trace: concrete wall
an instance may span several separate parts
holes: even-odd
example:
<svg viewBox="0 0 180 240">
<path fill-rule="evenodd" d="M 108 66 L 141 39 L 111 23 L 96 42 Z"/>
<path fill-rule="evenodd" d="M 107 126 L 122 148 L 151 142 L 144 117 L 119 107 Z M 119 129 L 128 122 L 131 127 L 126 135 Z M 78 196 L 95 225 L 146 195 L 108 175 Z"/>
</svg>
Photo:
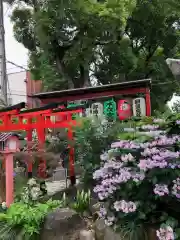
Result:
<svg viewBox="0 0 180 240">
<path fill-rule="evenodd" d="M 40 81 L 36 81 L 31 79 L 30 73 L 25 71 L 20 71 L 22 72 L 9 73 L 8 76 L 8 87 L 7 85 L 8 91 L 8 104 L 13 105 L 22 102 L 26 102 L 29 108 L 37 107 L 39 104 L 32 98 L 30 96 L 36 93 L 42 92 L 41 91 L 42 82 Z"/>
</svg>

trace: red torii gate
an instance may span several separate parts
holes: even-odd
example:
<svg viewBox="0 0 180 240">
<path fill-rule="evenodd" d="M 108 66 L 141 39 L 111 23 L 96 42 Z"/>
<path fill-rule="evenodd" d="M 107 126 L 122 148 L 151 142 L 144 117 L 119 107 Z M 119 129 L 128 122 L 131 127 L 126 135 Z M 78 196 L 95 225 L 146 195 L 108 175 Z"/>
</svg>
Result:
<svg viewBox="0 0 180 240">
<path fill-rule="evenodd" d="M 76 107 L 66 108 L 67 109 L 61 108 L 60 103 L 55 103 L 44 106 L 40 108 L 31 109 L 27 110 L 21 110 L 25 107 L 25 103 L 22 103 L 6 108 L 0 110 L 0 122 L 1 120 L 0 128 L 0 132 L 7 131 L 14 131 L 23 130 L 27 131 L 27 141 L 29 145 L 32 140 L 32 129 L 36 129 L 38 137 L 39 143 L 39 150 L 43 150 L 45 139 L 45 128 L 68 128 L 68 139 L 71 140 L 73 139 L 73 132 L 72 127 L 77 125 L 77 121 L 72 119 L 72 114 L 77 114 L 83 112 L 84 105 Z M 70 145 L 69 158 L 70 181 L 73 186 L 76 182 L 74 167 L 74 148 Z M 32 178 L 32 162 L 28 161 L 28 176 Z M 51 116 L 62 118 L 58 121 L 51 121 Z M 34 118 L 37 121 L 33 122 Z M 13 121 L 16 119 L 16 122 Z"/>
</svg>

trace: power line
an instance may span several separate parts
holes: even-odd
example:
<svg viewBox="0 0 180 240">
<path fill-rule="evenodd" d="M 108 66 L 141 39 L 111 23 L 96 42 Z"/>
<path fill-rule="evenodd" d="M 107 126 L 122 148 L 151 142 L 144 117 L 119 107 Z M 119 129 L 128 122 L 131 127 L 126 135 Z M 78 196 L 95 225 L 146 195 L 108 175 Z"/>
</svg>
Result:
<svg viewBox="0 0 180 240">
<path fill-rule="evenodd" d="M 18 69 L 20 67 L 15 66 L 13 67 L 7 68 L 7 72 L 9 70 Z M 22 67 L 26 67 L 26 65 L 22 65 Z"/>
<path fill-rule="evenodd" d="M 11 64 L 18 68 L 20 68 L 26 71 L 30 71 L 28 69 L 23 66 L 16 63 L 12 61 L 10 61 L 6 59 L 6 62 Z"/>
</svg>

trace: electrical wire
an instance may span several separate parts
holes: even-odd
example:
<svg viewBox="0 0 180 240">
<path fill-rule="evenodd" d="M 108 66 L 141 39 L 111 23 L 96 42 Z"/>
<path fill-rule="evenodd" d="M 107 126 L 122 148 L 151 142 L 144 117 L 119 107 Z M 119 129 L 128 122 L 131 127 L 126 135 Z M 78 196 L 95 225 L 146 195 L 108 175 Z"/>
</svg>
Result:
<svg viewBox="0 0 180 240">
<path fill-rule="evenodd" d="M 7 72 L 9 70 L 18 69 L 20 67 L 15 66 L 13 67 L 7 68 Z M 23 65 L 21 66 L 26 67 L 28 65 Z"/>
<path fill-rule="evenodd" d="M 26 71 L 29 71 L 27 68 L 12 61 L 10 61 L 6 59 L 6 62 L 11 64 L 17 67 L 18 68 L 20 68 Z"/>
</svg>

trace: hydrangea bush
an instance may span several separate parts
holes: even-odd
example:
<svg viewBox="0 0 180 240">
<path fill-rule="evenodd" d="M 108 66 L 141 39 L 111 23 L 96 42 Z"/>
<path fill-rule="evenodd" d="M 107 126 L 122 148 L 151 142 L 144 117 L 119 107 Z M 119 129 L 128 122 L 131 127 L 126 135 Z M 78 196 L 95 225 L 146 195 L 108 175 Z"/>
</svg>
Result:
<svg viewBox="0 0 180 240">
<path fill-rule="evenodd" d="M 135 128 L 130 130 L 134 140 L 119 140 L 111 144 L 111 148 L 105 153 L 100 156 L 101 160 L 101 167 L 93 173 L 93 177 L 97 184 L 94 189 L 100 201 L 104 202 L 104 207 L 101 208 L 99 213 L 100 217 L 104 218 L 107 225 L 112 226 L 116 229 L 123 223 L 142 225 L 146 228 L 151 227 L 156 230 L 156 235 L 159 240 L 169 240 L 178 239 L 178 220 L 180 217 L 178 210 L 180 199 L 180 154 L 179 147 L 180 137 L 179 133 L 180 121 L 176 118 L 172 117 L 166 120 L 160 119 L 148 119 L 137 123 Z M 142 140 L 143 135 L 148 137 Z"/>
</svg>

